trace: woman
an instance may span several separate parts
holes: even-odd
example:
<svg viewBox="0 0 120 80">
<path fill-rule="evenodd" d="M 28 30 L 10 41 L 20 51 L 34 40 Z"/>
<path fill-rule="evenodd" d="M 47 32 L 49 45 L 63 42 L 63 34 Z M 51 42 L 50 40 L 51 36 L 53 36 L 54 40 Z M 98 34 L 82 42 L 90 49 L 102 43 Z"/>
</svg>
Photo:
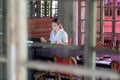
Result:
<svg viewBox="0 0 120 80">
<path fill-rule="evenodd" d="M 51 44 L 59 44 L 68 45 L 68 35 L 64 30 L 61 24 L 59 19 L 53 19 L 52 24 L 52 30 L 50 34 L 50 39 L 49 39 Z M 45 40 L 45 39 L 46 38 L 41 37 L 41 41 L 46 43 L 49 41 Z"/>
</svg>

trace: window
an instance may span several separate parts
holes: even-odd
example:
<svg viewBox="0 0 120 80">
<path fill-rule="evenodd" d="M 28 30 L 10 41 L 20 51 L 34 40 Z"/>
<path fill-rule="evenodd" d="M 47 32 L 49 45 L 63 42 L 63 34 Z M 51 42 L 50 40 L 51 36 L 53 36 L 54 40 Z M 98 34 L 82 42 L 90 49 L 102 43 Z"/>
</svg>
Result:
<svg viewBox="0 0 120 80">
<path fill-rule="evenodd" d="M 105 0 L 104 2 L 105 6 L 104 4 L 105 8 L 105 16 L 112 16 L 112 6 L 111 8 L 112 4 L 111 0 Z"/>
<path fill-rule="evenodd" d="M 31 13 L 30 17 L 37 17 L 35 18 L 44 17 L 54 17 L 58 15 L 58 1 L 56 0 L 41 0 L 37 1 L 31 1 L 30 4 L 31 8 L 29 9 L 31 9 L 30 13 Z"/>
<path fill-rule="evenodd" d="M 114 0 L 106 0 L 104 1 L 105 7 L 105 16 L 112 16 L 112 11 L 113 9 L 112 8 L 116 7 L 115 8 L 117 11 L 117 16 L 120 16 L 120 0 L 117 0 L 117 2 Z M 114 1 L 116 2 L 113 2 Z"/>
<path fill-rule="evenodd" d="M 97 40 L 105 41 L 106 40 L 110 40 L 116 44 L 116 41 L 119 39 L 117 38 L 116 40 L 116 36 L 117 37 L 119 36 L 116 34 L 120 34 L 119 28 L 120 24 L 119 25 L 120 21 L 120 0 L 97 0 L 97 23 L 96 27 L 97 25 L 97 31 L 96 29 L 97 33 Z M 82 29 L 80 30 L 84 30 L 85 27 L 84 26 L 85 19 L 84 16 L 85 18 L 84 12 L 86 11 L 84 11 L 86 7 L 87 6 L 83 4 L 85 4 L 85 0 L 84 0 L 82 1 L 81 2 L 81 27 Z M 81 37 L 84 42 L 84 38 L 83 35 L 84 37 L 83 33 L 84 35 L 83 31 L 81 31 L 82 35 L 82 37 Z M 113 36 L 108 36 L 111 35 Z"/>
</svg>

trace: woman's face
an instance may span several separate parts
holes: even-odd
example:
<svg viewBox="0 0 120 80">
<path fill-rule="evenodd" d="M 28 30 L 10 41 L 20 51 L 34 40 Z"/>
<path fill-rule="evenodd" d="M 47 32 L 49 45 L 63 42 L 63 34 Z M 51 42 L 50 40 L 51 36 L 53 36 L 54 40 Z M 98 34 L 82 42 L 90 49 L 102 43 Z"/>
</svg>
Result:
<svg viewBox="0 0 120 80">
<path fill-rule="evenodd" d="M 52 29 L 54 30 L 58 30 L 59 29 L 59 25 L 57 23 L 53 22 L 52 23 Z"/>
</svg>

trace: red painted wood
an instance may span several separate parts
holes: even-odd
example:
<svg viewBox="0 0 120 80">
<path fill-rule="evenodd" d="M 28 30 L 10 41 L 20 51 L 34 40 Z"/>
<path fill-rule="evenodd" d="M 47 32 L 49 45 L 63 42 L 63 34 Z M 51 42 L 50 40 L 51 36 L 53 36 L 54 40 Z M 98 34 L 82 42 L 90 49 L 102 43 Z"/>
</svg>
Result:
<svg viewBox="0 0 120 80">
<path fill-rule="evenodd" d="M 51 22 L 52 24 L 52 18 L 44 17 L 46 18 L 29 18 L 28 21 L 28 34 L 29 38 L 35 38 L 46 37 L 44 38 L 49 39 L 50 32 L 52 28 Z"/>
</svg>

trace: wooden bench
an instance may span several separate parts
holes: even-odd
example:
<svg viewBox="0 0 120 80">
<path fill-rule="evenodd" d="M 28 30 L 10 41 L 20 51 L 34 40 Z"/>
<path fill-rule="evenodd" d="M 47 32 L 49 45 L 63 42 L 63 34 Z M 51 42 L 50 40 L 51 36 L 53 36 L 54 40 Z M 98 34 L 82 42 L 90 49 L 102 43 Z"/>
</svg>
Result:
<svg viewBox="0 0 120 80">
<path fill-rule="evenodd" d="M 96 47 L 100 48 L 109 49 L 113 50 L 114 48 L 114 44 L 111 42 L 109 42 L 105 43 L 100 41 L 96 43 Z"/>
</svg>

